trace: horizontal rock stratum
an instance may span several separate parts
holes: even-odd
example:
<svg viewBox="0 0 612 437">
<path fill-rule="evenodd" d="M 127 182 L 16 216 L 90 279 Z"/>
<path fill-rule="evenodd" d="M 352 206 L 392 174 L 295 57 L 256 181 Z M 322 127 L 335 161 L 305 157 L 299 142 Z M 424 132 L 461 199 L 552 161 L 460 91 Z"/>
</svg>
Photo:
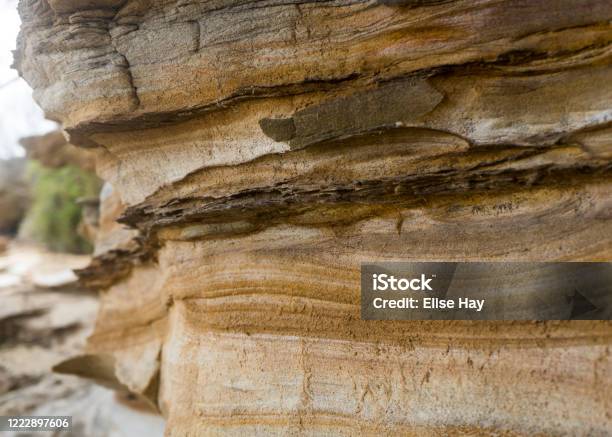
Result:
<svg viewBox="0 0 612 437">
<path fill-rule="evenodd" d="M 166 435 L 608 435 L 612 427 L 612 324 L 608 322 L 365 322 L 359 318 L 359 271 L 361 262 L 458 260 L 612 261 L 612 3 L 606 0 L 307 1 L 181 0 L 21 0 L 23 24 L 14 61 L 48 117 L 60 122 L 72 143 L 95 151 L 98 173 L 106 180 L 94 262 L 80 273 L 82 281 L 101 290 L 102 306 L 85 355 L 59 365 L 58 370 L 80 374 L 149 398 L 166 419 Z"/>
</svg>

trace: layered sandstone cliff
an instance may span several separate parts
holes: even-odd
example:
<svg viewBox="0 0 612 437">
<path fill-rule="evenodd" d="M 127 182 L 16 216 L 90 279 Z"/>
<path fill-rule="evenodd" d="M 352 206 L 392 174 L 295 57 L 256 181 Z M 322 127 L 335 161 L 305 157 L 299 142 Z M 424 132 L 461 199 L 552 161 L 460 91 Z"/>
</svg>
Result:
<svg viewBox="0 0 612 437">
<path fill-rule="evenodd" d="M 59 366 L 58 370 L 90 376 L 107 385 L 126 387 L 152 402 L 166 419 L 168 435 L 607 435 L 612 427 L 612 325 L 608 322 L 364 322 L 359 315 L 359 263 L 384 260 L 612 260 L 612 26 L 612 3 L 602 0 L 311 1 L 173 0 L 21 0 L 23 24 L 15 61 L 48 117 L 60 121 L 71 143 L 96 151 L 98 172 L 106 181 L 94 262 L 80 273 L 83 281 L 102 291 L 97 324 L 85 354 Z"/>
</svg>

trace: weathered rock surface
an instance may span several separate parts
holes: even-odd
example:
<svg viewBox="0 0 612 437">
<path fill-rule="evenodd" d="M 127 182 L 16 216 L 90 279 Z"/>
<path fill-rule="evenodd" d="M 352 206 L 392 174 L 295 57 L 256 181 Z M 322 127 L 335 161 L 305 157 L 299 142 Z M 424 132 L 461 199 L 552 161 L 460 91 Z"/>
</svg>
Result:
<svg viewBox="0 0 612 437">
<path fill-rule="evenodd" d="M 359 317 L 359 263 L 380 260 L 612 260 L 612 103 L 612 3 L 603 0 L 353 1 L 201 1 L 27 0 L 20 3 L 23 25 L 15 61 L 48 116 L 61 122 L 72 143 L 95 150 L 98 173 L 110 183 L 104 193 L 94 262 L 79 273 L 85 282 L 104 291 L 96 326 L 85 353 L 60 368 L 132 391 L 154 404 L 167 419 L 166 435 L 607 435 L 612 427 L 611 322 L 481 323 L 456 322 L 364 322 Z"/>
</svg>

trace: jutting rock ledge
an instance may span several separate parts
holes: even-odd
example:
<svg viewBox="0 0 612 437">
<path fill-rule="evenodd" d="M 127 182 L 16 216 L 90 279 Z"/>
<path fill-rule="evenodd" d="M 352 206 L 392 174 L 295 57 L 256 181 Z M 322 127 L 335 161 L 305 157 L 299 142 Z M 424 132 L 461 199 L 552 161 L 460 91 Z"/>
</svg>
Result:
<svg viewBox="0 0 612 437">
<path fill-rule="evenodd" d="M 82 281 L 101 290 L 102 306 L 86 354 L 58 366 L 58 370 L 89 376 L 148 398 L 167 420 L 167 435 L 532 435 L 536 434 L 605 436 L 612 430 L 612 324 L 608 322 L 364 322 L 359 315 L 359 263 L 384 260 L 612 260 L 612 2 L 605 0 L 308 1 L 180 0 L 21 0 L 23 24 L 14 61 L 48 117 L 61 122 L 70 142 L 96 152 L 98 173 L 106 180 L 94 262 L 80 273 Z"/>
</svg>

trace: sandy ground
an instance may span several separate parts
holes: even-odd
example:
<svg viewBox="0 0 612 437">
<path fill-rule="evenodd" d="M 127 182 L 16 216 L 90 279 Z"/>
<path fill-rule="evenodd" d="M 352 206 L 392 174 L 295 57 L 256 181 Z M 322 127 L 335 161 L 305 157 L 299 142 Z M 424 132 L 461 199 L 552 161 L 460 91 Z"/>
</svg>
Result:
<svg viewBox="0 0 612 437">
<path fill-rule="evenodd" d="M 132 400 L 80 378 L 52 373 L 52 366 L 65 359 L 78 354 L 92 329 L 97 309 L 97 297 L 78 288 L 75 283 L 76 278 L 70 269 L 85 267 L 89 257 L 50 253 L 38 247 L 12 242 L 0 256 L 0 415 L 73 415 L 73 432 L 56 434 L 37 432 L 32 436 L 57 435 L 70 435 L 87 437 L 126 436 L 163 436 L 163 418 L 144 410 Z M 2 432 L 2 435 L 26 436 L 31 434 Z"/>
</svg>

